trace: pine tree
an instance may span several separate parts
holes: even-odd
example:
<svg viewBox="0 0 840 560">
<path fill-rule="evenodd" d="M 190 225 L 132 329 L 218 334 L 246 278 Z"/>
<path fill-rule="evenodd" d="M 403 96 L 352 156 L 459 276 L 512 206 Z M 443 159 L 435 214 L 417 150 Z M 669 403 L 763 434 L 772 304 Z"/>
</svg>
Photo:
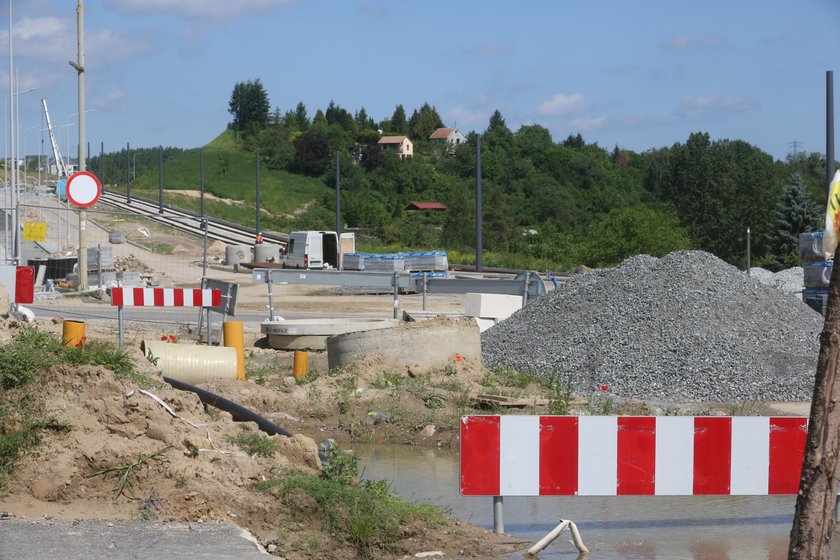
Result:
<svg viewBox="0 0 840 560">
<path fill-rule="evenodd" d="M 776 270 L 780 270 L 798 265 L 799 248 L 798 241 L 799 234 L 819 229 L 820 211 L 817 204 L 808 196 L 805 190 L 804 182 L 800 174 L 794 172 L 785 188 L 776 208 L 776 215 L 766 239 L 768 251 L 768 267 Z"/>
</svg>

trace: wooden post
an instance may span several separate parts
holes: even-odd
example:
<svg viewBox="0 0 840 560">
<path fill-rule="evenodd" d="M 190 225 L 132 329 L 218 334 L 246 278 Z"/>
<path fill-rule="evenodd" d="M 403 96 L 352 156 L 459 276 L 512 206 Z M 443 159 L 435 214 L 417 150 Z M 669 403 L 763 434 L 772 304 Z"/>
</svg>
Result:
<svg viewBox="0 0 840 560">
<path fill-rule="evenodd" d="M 789 560 L 817 560 L 829 558 L 831 539 L 835 524 L 835 506 L 837 499 L 837 469 L 840 446 L 840 412 L 837 405 L 840 400 L 840 384 L 837 380 L 838 359 L 840 355 L 840 266 L 834 266 L 831 275 L 825 322 L 820 338 L 821 342 L 810 414 L 806 449 L 789 548 Z M 835 253 L 835 263 L 840 259 L 840 254 Z"/>
</svg>

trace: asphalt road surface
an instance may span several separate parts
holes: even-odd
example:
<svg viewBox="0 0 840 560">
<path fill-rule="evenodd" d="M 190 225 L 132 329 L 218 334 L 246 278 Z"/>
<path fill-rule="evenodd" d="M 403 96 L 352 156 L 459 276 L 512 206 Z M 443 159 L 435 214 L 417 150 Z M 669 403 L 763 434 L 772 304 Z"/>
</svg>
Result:
<svg viewBox="0 0 840 560">
<path fill-rule="evenodd" d="M 265 560 L 272 557 L 261 550 L 251 536 L 240 528 L 228 523 L 169 523 L 114 521 L 82 521 L 63 523 L 52 521 L 29 521 L 9 519 L 0 521 L 0 560 L 128 560 L 158 558 L 169 560 Z"/>
</svg>

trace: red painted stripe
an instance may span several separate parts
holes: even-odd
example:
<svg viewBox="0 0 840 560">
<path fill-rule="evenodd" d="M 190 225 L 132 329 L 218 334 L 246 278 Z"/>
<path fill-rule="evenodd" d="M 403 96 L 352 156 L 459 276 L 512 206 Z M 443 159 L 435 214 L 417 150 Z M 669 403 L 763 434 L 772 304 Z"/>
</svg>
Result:
<svg viewBox="0 0 840 560">
<path fill-rule="evenodd" d="M 164 306 L 164 289 L 158 288 L 154 288 L 153 293 L 154 307 L 160 307 Z"/>
<path fill-rule="evenodd" d="M 201 289 L 193 289 L 192 292 L 193 302 L 193 306 L 204 306 L 203 298 Z"/>
<path fill-rule="evenodd" d="M 617 468 L 617 495 L 654 495 L 655 488 L 656 417 L 618 417 L 617 422 L 617 455 L 618 459 Z"/>
<path fill-rule="evenodd" d="M 179 307 L 184 306 L 184 289 L 175 289 L 173 295 L 173 305 Z"/>
<path fill-rule="evenodd" d="M 211 292 L 212 296 L 212 301 L 211 306 L 216 307 L 220 306 L 221 304 L 221 291 L 217 289 L 213 289 Z"/>
<path fill-rule="evenodd" d="M 768 494 L 798 494 L 802 467 L 807 439 L 807 418 L 778 417 L 770 417 L 769 450 L 769 473 Z"/>
<path fill-rule="evenodd" d="M 578 490 L 578 417 L 566 416 L 541 416 L 540 421 L 540 475 L 540 495 L 576 495 Z"/>
<path fill-rule="evenodd" d="M 461 495 L 474 495 L 495 496 L 499 495 L 500 483 L 500 416 L 469 416 L 461 419 L 461 462 L 460 467 Z"/>
<path fill-rule="evenodd" d="M 695 417 L 694 422 L 694 471 L 693 494 L 698 495 L 707 494 L 728 495 L 730 491 L 731 453 L 731 418 L 725 417 Z"/>
<path fill-rule="evenodd" d="M 112 306 L 123 306 L 123 288 L 112 288 L 111 293 L 111 302 Z"/>
<path fill-rule="evenodd" d="M 144 292 L 143 288 L 133 288 L 133 295 L 134 297 L 133 306 L 145 306 L 144 299 Z"/>
</svg>

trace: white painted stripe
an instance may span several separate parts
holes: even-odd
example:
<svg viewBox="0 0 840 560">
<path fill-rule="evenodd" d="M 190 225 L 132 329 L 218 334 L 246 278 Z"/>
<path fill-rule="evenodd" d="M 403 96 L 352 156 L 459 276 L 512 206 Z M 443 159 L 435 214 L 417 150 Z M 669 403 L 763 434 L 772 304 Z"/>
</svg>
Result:
<svg viewBox="0 0 840 560">
<path fill-rule="evenodd" d="M 193 290 L 189 289 L 183 289 L 183 306 L 194 306 L 195 304 L 193 301 Z"/>
<path fill-rule="evenodd" d="M 131 288 L 122 288 L 123 296 L 123 306 L 134 306 L 134 290 Z"/>
<path fill-rule="evenodd" d="M 163 300 L 164 306 L 174 306 L 174 301 L 175 289 L 164 289 L 163 294 Z"/>
<path fill-rule="evenodd" d="M 154 306 L 154 292 L 155 288 L 143 288 L 143 306 Z"/>
<path fill-rule="evenodd" d="M 694 435 L 694 417 L 669 417 L 657 417 L 656 424 L 655 481 L 655 495 L 693 495 Z"/>
<path fill-rule="evenodd" d="M 732 417 L 732 439 L 730 495 L 768 495 L 769 475 L 769 417 Z"/>
<path fill-rule="evenodd" d="M 202 292 L 202 299 L 201 306 L 212 306 L 212 289 L 203 289 Z"/>
<path fill-rule="evenodd" d="M 617 417 L 613 416 L 583 416 L 579 418 L 578 443 L 579 447 L 578 460 L 578 495 L 617 495 Z"/>
<path fill-rule="evenodd" d="M 539 496 L 539 416 L 501 416 L 500 425 L 500 495 Z"/>
</svg>

